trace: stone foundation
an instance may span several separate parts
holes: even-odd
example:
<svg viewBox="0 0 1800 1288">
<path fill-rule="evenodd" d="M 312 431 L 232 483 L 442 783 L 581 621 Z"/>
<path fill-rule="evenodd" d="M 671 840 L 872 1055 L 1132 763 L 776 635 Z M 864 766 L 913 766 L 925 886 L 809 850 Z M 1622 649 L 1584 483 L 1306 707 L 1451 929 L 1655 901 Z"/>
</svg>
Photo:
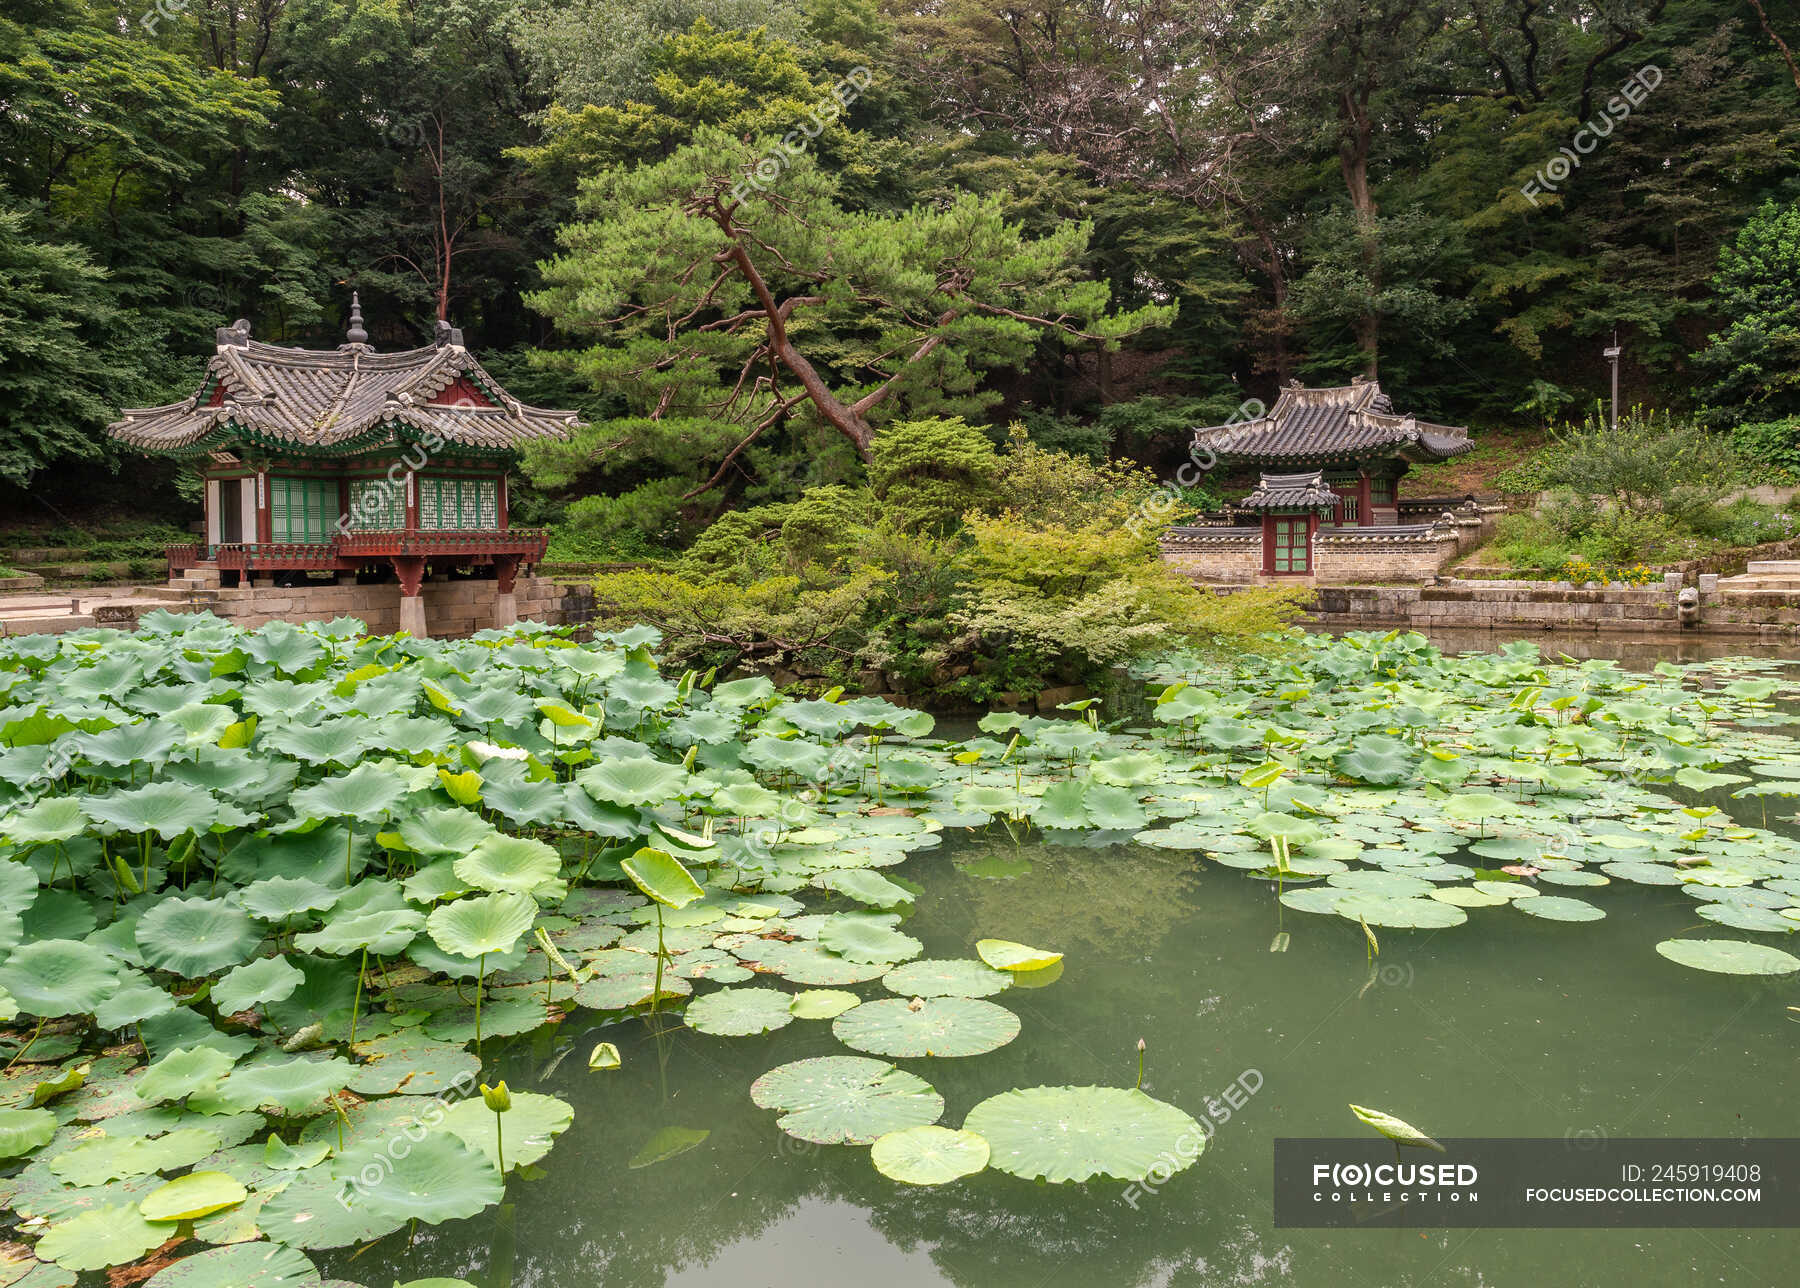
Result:
<svg viewBox="0 0 1800 1288">
<path fill-rule="evenodd" d="M 391 634 L 401 629 L 401 586 L 394 584 L 347 585 L 317 583 L 294 587 L 209 588 L 195 593 L 193 607 L 208 610 L 250 630 L 274 620 L 298 622 L 349 616 L 364 620 L 372 634 Z M 426 633 L 435 638 L 464 637 L 509 621 L 497 622 L 497 609 L 504 609 L 495 580 L 425 581 L 421 588 Z M 558 582 L 542 577 L 519 577 L 511 597 L 512 621 L 529 619 L 559 625 L 582 619 L 576 606 L 583 597 Z"/>
</svg>

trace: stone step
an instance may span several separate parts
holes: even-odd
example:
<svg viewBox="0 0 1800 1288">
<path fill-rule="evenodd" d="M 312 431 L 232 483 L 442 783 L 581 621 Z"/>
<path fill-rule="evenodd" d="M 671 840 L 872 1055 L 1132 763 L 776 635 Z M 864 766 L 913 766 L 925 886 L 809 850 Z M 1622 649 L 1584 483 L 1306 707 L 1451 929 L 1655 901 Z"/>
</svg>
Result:
<svg viewBox="0 0 1800 1288">
<path fill-rule="evenodd" d="M 1800 578 L 1800 560 L 1752 560 L 1746 564 L 1746 576 L 1783 576 Z"/>
<path fill-rule="evenodd" d="M 1756 591 L 1800 591 L 1800 574 L 1790 576 L 1746 574 L 1719 580 L 1718 589 L 1722 591 L 1735 592 Z"/>
<path fill-rule="evenodd" d="M 66 610 L 60 613 L 44 612 L 25 612 L 0 616 L 0 636 L 11 636 L 40 633 L 58 633 L 96 625 L 96 619 L 90 614 L 70 614 Z"/>
</svg>

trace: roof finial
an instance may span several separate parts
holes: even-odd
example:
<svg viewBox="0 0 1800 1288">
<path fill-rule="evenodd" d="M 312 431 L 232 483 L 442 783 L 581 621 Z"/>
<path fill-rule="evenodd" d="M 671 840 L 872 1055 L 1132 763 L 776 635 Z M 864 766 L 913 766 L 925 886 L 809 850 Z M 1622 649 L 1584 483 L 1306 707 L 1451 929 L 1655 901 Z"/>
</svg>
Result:
<svg viewBox="0 0 1800 1288">
<path fill-rule="evenodd" d="M 364 327 L 364 323 L 360 307 L 359 293 L 353 291 L 351 311 L 347 339 L 350 344 L 366 344 L 368 340 L 368 334 Z"/>
</svg>

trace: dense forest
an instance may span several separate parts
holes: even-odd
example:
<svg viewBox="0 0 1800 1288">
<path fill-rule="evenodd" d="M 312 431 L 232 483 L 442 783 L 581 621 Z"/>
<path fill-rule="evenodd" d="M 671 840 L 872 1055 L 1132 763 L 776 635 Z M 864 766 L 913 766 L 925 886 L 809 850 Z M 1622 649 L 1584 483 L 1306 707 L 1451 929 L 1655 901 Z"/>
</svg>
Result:
<svg viewBox="0 0 1800 1288">
<path fill-rule="evenodd" d="M 338 344 L 354 288 L 378 348 L 414 347 L 445 317 L 516 395 L 582 410 L 593 429 L 533 461 L 529 519 L 565 519 L 603 551 L 688 537 L 723 507 L 789 502 L 807 488 L 858 481 L 884 424 L 960 415 L 1002 443 L 1012 422 L 1043 447 L 1165 464 L 1185 425 L 1215 422 L 1289 378 L 1318 383 L 1376 374 L 1417 413 L 1476 426 L 1538 426 L 1583 411 L 1610 378 L 1600 349 L 1619 338 L 1626 398 L 1689 415 L 1715 431 L 1751 426 L 1774 459 L 1791 452 L 1800 388 L 1800 16 L 1785 0 L 1151 0 L 1144 3 L 804 0 L 13 0 L 0 40 L 0 496 L 83 493 L 124 468 L 102 433 L 118 410 L 189 394 L 216 327 L 245 316 L 261 340 Z"/>
</svg>

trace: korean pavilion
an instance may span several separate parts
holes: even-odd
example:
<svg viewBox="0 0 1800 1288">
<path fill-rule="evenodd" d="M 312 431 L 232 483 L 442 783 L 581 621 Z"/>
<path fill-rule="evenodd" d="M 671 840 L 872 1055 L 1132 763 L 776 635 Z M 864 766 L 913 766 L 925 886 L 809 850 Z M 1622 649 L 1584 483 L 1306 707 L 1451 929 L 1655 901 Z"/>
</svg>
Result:
<svg viewBox="0 0 1800 1288">
<path fill-rule="evenodd" d="M 198 471 L 204 484 L 204 541 L 169 549 L 171 573 L 215 571 L 223 585 L 297 583 L 320 571 L 363 582 L 390 578 L 400 586 L 400 629 L 425 634 L 421 582 L 432 572 L 452 572 L 497 580 L 496 621 L 511 621 L 513 584 L 521 568 L 543 558 L 546 533 L 509 526 L 508 479 L 525 444 L 537 439 L 567 439 L 577 413 L 526 406 L 507 394 L 464 347 L 461 331 L 440 320 L 431 346 L 380 354 L 370 344 L 355 296 L 346 343 L 322 352 L 254 341 L 246 320 L 219 330 L 204 382 L 192 397 L 164 407 L 125 410 L 109 432 L 135 450 L 183 459 Z"/>
<path fill-rule="evenodd" d="M 1263 542 L 1263 572 L 1270 576 L 1307 575 L 1313 571 L 1313 545 L 1321 528 L 1398 529 L 1407 503 L 1401 496 L 1401 482 L 1413 464 L 1444 461 L 1473 448 L 1466 428 L 1435 424 L 1396 411 L 1377 381 L 1357 377 L 1346 387 L 1303 388 L 1296 381 L 1281 389 L 1274 405 L 1258 418 L 1195 430 L 1193 446 L 1195 460 L 1212 459 L 1224 467 L 1254 467 L 1264 471 L 1258 487 L 1233 509 L 1247 516 L 1259 516 Z"/>
</svg>

